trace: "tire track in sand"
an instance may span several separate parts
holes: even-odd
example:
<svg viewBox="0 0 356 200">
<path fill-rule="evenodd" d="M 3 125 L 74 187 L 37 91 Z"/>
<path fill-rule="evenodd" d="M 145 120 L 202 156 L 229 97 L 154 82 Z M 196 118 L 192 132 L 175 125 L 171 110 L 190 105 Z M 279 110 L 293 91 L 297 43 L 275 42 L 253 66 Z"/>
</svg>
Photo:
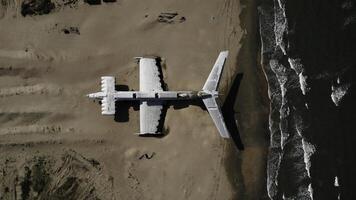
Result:
<svg viewBox="0 0 356 200">
<path fill-rule="evenodd" d="M 24 86 L 12 87 L 4 88 L 0 89 L 0 97 L 5 97 L 21 95 L 31 95 L 38 94 L 45 95 L 49 94 L 54 95 L 61 95 L 63 92 L 63 87 L 60 87 L 56 85 L 50 84 L 42 84 L 44 83 L 40 84 L 32 85 L 28 86 Z"/>
</svg>

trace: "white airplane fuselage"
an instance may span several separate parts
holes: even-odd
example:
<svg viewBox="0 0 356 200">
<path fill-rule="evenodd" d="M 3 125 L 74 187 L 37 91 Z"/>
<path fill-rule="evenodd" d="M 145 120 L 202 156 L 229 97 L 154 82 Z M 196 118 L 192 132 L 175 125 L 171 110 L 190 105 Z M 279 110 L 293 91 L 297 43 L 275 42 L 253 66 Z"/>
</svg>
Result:
<svg viewBox="0 0 356 200">
<path fill-rule="evenodd" d="M 132 91 L 116 91 L 113 93 L 106 93 L 102 92 L 92 93 L 88 95 L 89 98 L 102 99 L 103 97 L 107 97 L 114 98 L 116 102 L 117 101 L 133 101 L 138 100 L 136 101 L 148 100 L 150 101 L 173 100 L 171 101 L 178 100 L 203 99 L 205 98 L 216 97 L 219 95 L 216 91 L 154 91 L 150 92 Z"/>
</svg>

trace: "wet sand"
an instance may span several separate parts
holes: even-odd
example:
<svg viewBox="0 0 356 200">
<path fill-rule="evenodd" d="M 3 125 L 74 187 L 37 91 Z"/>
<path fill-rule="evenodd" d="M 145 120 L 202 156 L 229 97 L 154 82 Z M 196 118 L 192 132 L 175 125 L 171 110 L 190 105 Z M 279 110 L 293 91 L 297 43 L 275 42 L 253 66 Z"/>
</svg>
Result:
<svg viewBox="0 0 356 200">
<path fill-rule="evenodd" d="M 259 42 L 257 9 L 258 1 L 241 1 L 240 3 L 244 8 L 240 15 L 241 27 L 246 33 L 240 43 L 242 46 L 237 55 L 236 74 L 242 76 L 235 104 L 236 117 L 238 121 L 238 127 L 242 142 L 244 145 L 244 151 L 236 151 L 236 146 L 233 142 L 229 144 L 230 152 L 227 158 L 227 170 L 231 173 L 230 180 L 235 189 L 236 193 L 235 199 L 268 199 L 266 191 L 266 167 L 269 139 L 268 125 L 269 103 L 267 92 L 267 83 L 260 64 L 260 57 Z"/>
</svg>

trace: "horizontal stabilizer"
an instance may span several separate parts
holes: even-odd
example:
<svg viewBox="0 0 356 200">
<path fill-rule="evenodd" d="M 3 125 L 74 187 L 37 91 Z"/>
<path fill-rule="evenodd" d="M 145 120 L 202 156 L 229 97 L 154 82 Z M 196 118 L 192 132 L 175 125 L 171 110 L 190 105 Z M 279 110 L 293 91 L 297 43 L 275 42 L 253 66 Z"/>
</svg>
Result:
<svg viewBox="0 0 356 200">
<path fill-rule="evenodd" d="M 108 97 L 103 97 L 103 99 L 101 101 L 102 115 L 114 115 L 115 113 L 115 101 L 113 97 L 114 96 L 106 96 Z"/>
<path fill-rule="evenodd" d="M 219 82 L 222 72 L 226 59 L 228 55 L 228 51 L 221 51 L 213 67 L 212 71 L 211 71 L 207 80 L 203 87 L 203 90 L 206 91 L 216 91 L 218 87 Z"/>
<path fill-rule="evenodd" d="M 221 110 L 218 104 L 217 103 L 216 98 L 212 97 L 211 98 L 203 99 L 203 101 L 211 117 L 221 136 L 221 137 L 225 138 L 229 138 L 230 136 L 230 135 L 225 123 Z"/>
<path fill-rule="evenodd" d="M 110 93 L 114 93 L 115 91 L 115 78 L 111 76 L 105 76 L 101 77 L 101 91 L 105 93 L 106 94 Z"/>
<path fill-rule="evenodd" d="M 102 115 L 114 115 L 115 113 L 115 101 L 114 97 L 115 89 L 115 78 L 111 76 L 104 76 L 102 77 L 101 78 L 101 88 L 103 95 L 103 97 L 101 101 L 102 111 Z"/>
</svg>

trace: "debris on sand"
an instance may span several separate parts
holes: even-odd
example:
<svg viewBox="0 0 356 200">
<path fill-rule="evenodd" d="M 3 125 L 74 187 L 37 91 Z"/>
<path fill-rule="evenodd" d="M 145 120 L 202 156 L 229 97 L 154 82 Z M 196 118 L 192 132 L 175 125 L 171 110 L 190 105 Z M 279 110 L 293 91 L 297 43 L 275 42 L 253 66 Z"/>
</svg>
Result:
<svg viewBox="0 0 356 200">
<path fill-rule="evenodd" d="M 140 160 L 144 159 L 142 158 L 148 159 L 148 160 L 153 158 L 154 157 L 156 153 L 154 152 L 152 153 L 150 154 L 152 155 L 149 155 L 146 153 L 140 156 L 139 159 Z"/>
<path fill-rule="evenodd" d="M 21 12 L 22 16 L 31 15 L 39 15 L 48 14 L 55 8 L 55 4 L 49 0 L 25 0 L 21 5 Z"/>
<path fill-rule="evenodd" d="M 60 33 L 68 34 L 73 34 L 80 35 L 80 30 L 78 24 L 69 24 L 55 23 L 51 26 L 47 28 L 49 29 L 45 30 L 49 33 L 55 33 L 53 32 Z"/>
<path fill-rule="evenodd" d="M 184 16 L 180 18 L 179 22 L 181 23 L 187 20 L 186 19 Z"/>
<path fill-rule="evenodd" d="M 157 21 L 161 23 L 166 23 L 171 24 L 175 22 L 176 16 L 179 14 L 176 12 L 162 12 L 158 17 Z M 180 23 L 184 22 L 186 19 L 185 17 L 181 17 L 179 20 Z"/>
<path fill-rule="evenodd" d="M 66 27 L 68 28 L 63 28 L 62 31 L 64 34 L 75 34 L 80 35 L 80 32 L 78 27 Z"/>
</svg>

